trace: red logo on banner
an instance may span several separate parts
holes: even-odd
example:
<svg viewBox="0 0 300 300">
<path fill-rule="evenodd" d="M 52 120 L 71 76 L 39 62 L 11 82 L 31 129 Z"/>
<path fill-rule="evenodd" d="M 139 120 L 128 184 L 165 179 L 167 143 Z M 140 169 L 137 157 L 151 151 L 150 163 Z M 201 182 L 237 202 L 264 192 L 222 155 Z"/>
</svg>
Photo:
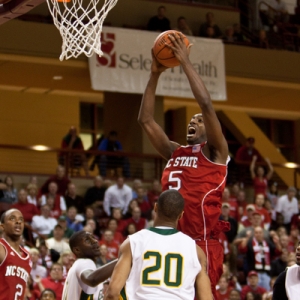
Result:
<svg viewBox="0 0 300 300">
<path fill-rule="evenodd" d="M 116 54 L 114 45 L 115 39 L 115 34 L 111 33 L 103 33 L 102 31 L 101 36 L 101 49 L 103 53 L 102 57 L 97 56 L 97 59 L 100 65 L 112 68 L 116 68 Z"/>
</svg>

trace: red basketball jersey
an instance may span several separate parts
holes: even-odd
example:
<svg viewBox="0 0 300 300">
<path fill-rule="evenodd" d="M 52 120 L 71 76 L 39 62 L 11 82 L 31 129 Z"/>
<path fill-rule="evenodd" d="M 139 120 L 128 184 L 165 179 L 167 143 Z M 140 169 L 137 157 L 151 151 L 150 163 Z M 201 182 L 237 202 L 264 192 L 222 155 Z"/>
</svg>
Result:
<svg viewBox="0 0 300 300">
<path fill-rule="evenodd" d="M 162 186 L 163 190 L 171 189 L 175 189 L 179 191 L 185 200 L 184 213 L 179 222 L 178 229 L 189 236 L 194 239 L 209 239 L 211 235 L 211 231 L 216 227 L 221 213 L 221 197 L 226 183 L 227 169 L 227 165 L 219 164 L 212 162 L 205 157 L 202 151 L 204 143 L 191 146 L 181 146 L 174 151 L 163 172 L 162 179 Z"/>
<path fill-rule="evenodd" d="M 27 281 L 31 271 L 31 262 L 29 254 L 26 250 L 21 247 L 20 248 L 24 254 L 24 258 L 17 252 L 7 243 L 5 239 L 0 238 L 0 243 L 5 249 L 6 255 L 1 265 L 0 263 L 0 300 L 23 300 Z"/>
</svg>

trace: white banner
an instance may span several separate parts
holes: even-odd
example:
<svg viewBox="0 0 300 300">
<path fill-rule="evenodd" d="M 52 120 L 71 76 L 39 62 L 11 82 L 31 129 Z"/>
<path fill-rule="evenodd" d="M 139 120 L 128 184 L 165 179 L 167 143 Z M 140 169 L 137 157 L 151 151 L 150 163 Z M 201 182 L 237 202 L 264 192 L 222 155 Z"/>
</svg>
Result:
<svg viewBox="0 0 300 300">
<path fill-rule="evenodd" d="M 104 54 L 101 58 L 96 55 L 92 56 L 89 60 L 90 73 L 93 90 L 122 92 L 139 94 L 143 93 L 147 83 L 151 66 L 151 49 L 158 33 L 154 32 L 117 28 L 105 27 L 101 36 L 102 44 L 102 50 Z M 224 47 L 221 40 L 213 39 L 207 39 L 188 36 L 189 41 L 194 44 L 191 48 L 190 59 L 198 73 L 204 82 L 213 100 L 226 100 L 225 66 L 224 65 Z M 192 93 L 186 76 L 180 66 L 170 69 L 168 69 L 161 75 L 156 93 L 157 95 L 190 98 L 194 98 Z"/>
</svg>

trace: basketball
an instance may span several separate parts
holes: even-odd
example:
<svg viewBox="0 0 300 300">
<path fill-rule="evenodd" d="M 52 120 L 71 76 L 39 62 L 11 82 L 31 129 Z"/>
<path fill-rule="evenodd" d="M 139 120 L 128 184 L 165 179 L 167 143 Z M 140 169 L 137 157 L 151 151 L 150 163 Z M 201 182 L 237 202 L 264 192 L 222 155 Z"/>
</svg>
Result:
<svg viewBox="0 0 300 300">
<path fill-rule="evenodd" d="M 167 47 L 166 43 L 170 45 L 172 42 L 170 38 L 169 37 L 170 34 L 177 34 L 177 35 L 181 32 L 174 30 L 170 30 L 163 32 L 159 35 L 157 37 L 154 42 L 153 51 L 154 56 L 155 56 L 159 63 L 161 63 L 163 66 L 171 68 L 180 65 L 180 63 L 175 56 L 173 52 L 170 48 Z M 186 36 L 182 34 L 183 36 L 183 40 L 186 46 L 190 45 L 189 44 L 189 41 Z"/>
</svg>

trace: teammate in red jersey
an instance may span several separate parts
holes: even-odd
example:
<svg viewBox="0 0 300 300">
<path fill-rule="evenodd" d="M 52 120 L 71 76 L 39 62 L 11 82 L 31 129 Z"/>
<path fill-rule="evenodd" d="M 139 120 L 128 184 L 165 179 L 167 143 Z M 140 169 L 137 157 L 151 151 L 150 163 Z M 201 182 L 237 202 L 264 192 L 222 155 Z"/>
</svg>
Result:
<svg viewBox="0 0 300 300">
<path fill-rule="evenodd" d="M 221 197 L 226 182 L 228 153 L 228 145 L 222 133 L 221 127 L 212 105 L 210 96 L 202 80 L 194 68 L 188 57 L 189 51 L 185 45 L 182 36 L 170 35 L 174 46 L 169 46 L 173 51 L 187 77 L 196 100 L 202 110 L 202 114 L 197 114 L 193 116 L 187 128 L 187 146 L 182 146 L 177 143 L 170 141 L 164 131 L 154 120 L 155 92 L 160 75 L 166 68 L 159 64 L 153 56 L 150 78 L 144 93 L 139 114 L 138 121 L 147 134 L 151 142 L 161 156 L 168 161 L 162 176 L 162 184 L 163 190 L 170 189 L 177 189 L 185 199 L 185 205 L 183 217 L 179 222 L 178 228 L 183 232 L 196 240 L 198 245 L 203 249 L 207 256 L 207 268 L 215 299 L 215 287 L 222 273 L 223 251 L 222 247 L 218 240 L 218 236 L 221 230 L 229 229 L 229 224 L 218 220 L 221 213 Z"/>
<path fill-rule="evenodd" d="M 16 209 L 10 209 L 2 214 L 0 226 L 3 228 L 3 238 L 0 238 L 0 300 L 23 300 L 27 281 L 31 270 L 30 254 L 20 246 L 22 236 L 24 227 L 24 219 L 22 213 Z"/>
</svg>

